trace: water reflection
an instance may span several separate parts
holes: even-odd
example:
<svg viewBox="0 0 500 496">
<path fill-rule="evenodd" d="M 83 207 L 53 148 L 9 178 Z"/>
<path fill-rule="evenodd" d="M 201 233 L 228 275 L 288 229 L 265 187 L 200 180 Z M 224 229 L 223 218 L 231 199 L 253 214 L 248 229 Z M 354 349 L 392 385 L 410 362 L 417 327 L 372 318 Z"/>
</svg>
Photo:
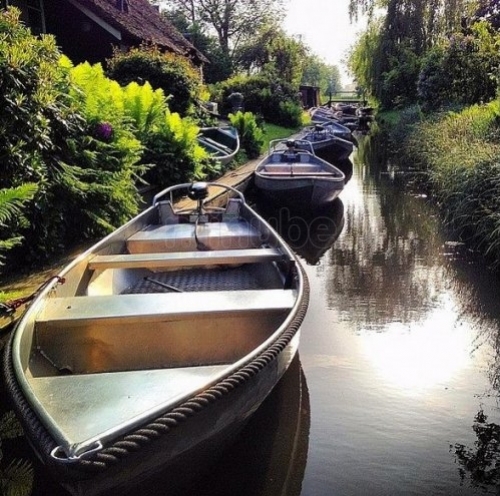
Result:
<svg viewBox="0 0 500 496">
<path fill-rule="evenodd" d="M 310 413 L 309 391 L 299 358 L 296 357 L 285 375 L 271 395 L 251 419 L 237 442 L 223 456 L 208 478 L 192 488 L 189 494 L 200 496 L 300 496 L 302 489 L 302 483 L 307 460 L 309 443 Z"/>
<path fill-rule="evenodd" d="M 348 316 L 355 310 L 359 324 L 366 329 L 378 330 L 386 324 L 394 321 L 403 323 L 414 322 L 422 317 L 422 307 L 433 308 L 443 289 L 444 282 L 439 257 L 444 241 L 440 231 L 440 226 L 433 211 L 423 198 L 404 195 L 400 189 L 394 187 L 389 175 L 383 175 L 379 160 L 372 160 L 368 165 L 358 162 L 351 186 L 342 196 L 345 206 L 346 223 L 343 235 L 329 253 L 329 274 L 328 279 L 330 304 L 333 305 L 338 293 L 348 290 L 343 311 Z"/>
<path fill-rule="evenodd" d="M 474 448 L 470 448 L 458 443 L 451 447 L 455 454 L 457 460 L 461 466 L 459 471 L 462 482 L 469 480 L 472 485 L 479 487 L 487 493 L 489 486 L 496 486 L 498 489 L 500 482 L 500 425 L 493 423 L 487 422 L 488 416 L 480 409 L 474 420 L 473 429 L 477 437 Z"/>
<path fill-rule="evenodd" d="M 483 493 L 483 486 L 494 492 L 499 481 L 493 470 L 500 458 L 495 439 L 499 437 L 500 413 L 498 406 L 500 331 L 500 281 L 460 244 L 448 238 L 429 199 L 414 189 L 415 175 L 391 164 L 384 155 L 386 150 L 376 139 L 361 137 L 359 154 L 354 157 L 354 174 L 340 196 L 344 209 L 344 226 L 339 236 L 322 255 L 320 268 L 306 268 L 312 286 L 312 297 L 305 330 L 309 338 L 301 343 L 301 354 L 311 388 L 313 406 L 312 446 L 304 480 L 305 494 L 325 495 L 448 494 L 474 495 Z M 488 420 L 479 423 L 478 411 Z"/>
<path fill-rule="evenodd" d="M 326 251 L 331 247 L 342 231 L 344 224 L 344 205 L 340 199 L 336 198 L 335 200 L 319 208 L 312 210 L 293 211 L 286 207 L 278 208 L 260 203 L 257 207 L 259 211 L 274 229 L 285 239 L 292 249 L 310 265 L 317 265 Z"/>
</svg>

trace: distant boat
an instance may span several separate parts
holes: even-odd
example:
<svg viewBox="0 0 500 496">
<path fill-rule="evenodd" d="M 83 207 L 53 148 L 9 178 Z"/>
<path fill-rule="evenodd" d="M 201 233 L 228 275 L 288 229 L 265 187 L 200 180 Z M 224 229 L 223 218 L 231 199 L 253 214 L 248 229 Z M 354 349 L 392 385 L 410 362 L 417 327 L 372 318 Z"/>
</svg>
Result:
<svg viewBox="0 0 500 496">
<path fill-rule="evenodd" d="M 308 207 L 315 207 L 334 200 L 341 192 L 345 184 L 345 175 L 340 169 L 315 155 L 310 142 L 303 140 L 271 140 L 269 153 L 256 167 L 254 173 L 254 184 L 257 190 L 270 201 L 291 207 L 303 206 Z"/>
<path fill-rule="evenodd" d="M 239 134 L 236 128 L 232 126 L 218 126 L 214 127 L 209 127 L 201 128 L 197 138 L 198 143 L 214 158 L 223 165 L 227 165 L 235 156 L 238 153 L 240 146 Z"/>
<path fill-rule="evenodd" d="M 337 110 L 333 108 L 321 106 L 323 107 L 319 107 L 311 108 L 309 112 L 311 119 L 314 123 L 318 123 L 322 124 L 326 122 L 331 122 L 333 121 L 341 124 L 352 131 L 357 129 L 358 125 L 358 117 L 355 115 L 346 114 L 341 110 Z"/>
<path fill-rule="evenodd" d="M 340 123 L 335 116 L 335 112 L 329 107 L 320 106 L 322 107 L 313 107 L 309 110 L 309 114 L 313 123 L 321 123 L 334 121 Z"/>
<path fill-rule="evenodd" d="M 297 137 L 300 140 L 310 141 L 314 152 L 318 156 L 332 163 L 336 161 L 341 161 L 349 158 L 354 148 L 353 142 L 342 138 L 335 134 L 330 126 L 324 126 L 320 124 L 316 124 L 315 126 L 307 127 L 300 132 Z M 298 147 L 303 147 L 299 143 Z"/>
<path fill-rule="evenodd" d="M 156 194 L 152 206 L 75 259 L 37 295 L 17 325 L 6 348 L 4 363 L 5 385 L 28 440 L 47 470 L 72 494 L 80 496 L 115 494 L 161 470 L 169 482 L 163 490 L 167 492 L 180 482 L 182 472 L 188 479 L 202 466 L 213 461 L 234 438 L 278 382 L 296 355 L 302 322 L 308 305 L 308 283 L 298 258 L 272 227 L 250 207 L 240 192 L 222 184 L 193 183 L 174 186 Z M 221 187 L 233 195 L 222 208 L 205 205 L 209 187 Z M 173 196 L 185 190 L 196 206 L 182 209 L 173 204 Z"/>
<path fill-rule="evenodd" d="M 320 125 L 324 127 L 329 130 L 329 132 L 342 139 L 355 142 L 352 132 L 350 129 L 339 122 L 335 119 L 331 119 L 315 123 Z"/>
</svg>

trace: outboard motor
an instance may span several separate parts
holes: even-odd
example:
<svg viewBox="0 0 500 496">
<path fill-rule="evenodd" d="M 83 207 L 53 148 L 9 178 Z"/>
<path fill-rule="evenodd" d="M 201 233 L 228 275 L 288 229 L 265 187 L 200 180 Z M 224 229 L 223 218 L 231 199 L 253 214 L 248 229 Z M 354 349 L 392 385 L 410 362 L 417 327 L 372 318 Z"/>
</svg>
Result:
<svg viewBox="0 0 500 496">
<path fill-rule="evenodd" d="M 208 196 L 208 184 L 205 182 L 196 182 L 191 185 L 188 191 L 188 197 L 192 200 L 198 201 L 197 210 L 198 214 L 202 214 L 203 202 Z"/>
</svg>

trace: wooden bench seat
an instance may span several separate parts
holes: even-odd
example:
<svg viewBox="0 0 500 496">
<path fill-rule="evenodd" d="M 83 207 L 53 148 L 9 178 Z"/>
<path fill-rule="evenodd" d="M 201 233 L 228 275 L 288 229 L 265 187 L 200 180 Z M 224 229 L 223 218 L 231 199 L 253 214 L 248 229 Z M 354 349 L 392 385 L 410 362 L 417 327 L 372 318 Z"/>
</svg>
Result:
<svg viewBox="0 0 500 496">
<path fill-rule="evenodd" d="M 136 294 L 48 298 L 37 320 L 37 326 L 39 330 L 50 328 L 85 326 L 95 324 L 147 323 L 221 315 L 228 315 L 273 313 L 293 308 L 296 296 L 293 290 L 270 289 L 266 290 L 217 291 L 172 293 Z"/>
<path fill-rule="evenodd" d="M 222 153 L 226 154 L 230 154 L 234 151 L 231 148 L 223 144 L 205 136 L 200 136 L 199 135 L 198 140 L 201 144 L 205 144 L 210 147 L 218 150 Z"/>
<path fill-rule="evenodd" d="M 93 257 L 89 262 L 89 269 L 94 270 L 100 269 L 121 268 L 145 268 L 152 269 L 182 267 L 190 267 L 214 264 L 236 264 L 262 262 L 277 261 L 283 258 L 283 254 L 278 250 L 274 248 L 257 248 L 253 249 L 233 250 L 221 250 L 186 252 L 151 253 L 103 255 Z"/>
</svg>

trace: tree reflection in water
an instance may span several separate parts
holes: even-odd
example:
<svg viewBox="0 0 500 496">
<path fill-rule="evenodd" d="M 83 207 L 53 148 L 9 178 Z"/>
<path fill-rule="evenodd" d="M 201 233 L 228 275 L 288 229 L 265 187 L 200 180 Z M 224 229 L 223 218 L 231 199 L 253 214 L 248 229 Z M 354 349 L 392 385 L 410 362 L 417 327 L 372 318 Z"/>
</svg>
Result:
<svg viewBox="0 0 500 496">
<path fill-rule="evenodd" d="M 495 423 L 488 423 L 486 414 L 481 409 L 476 416 L 472 427 L 477 437 L 477 441 L 474 444 L 474 448 L 469 448 L 462 444 L 456 444 L 450 448 L 455 452 L 456 459 L 461 464 L 460 473 L 463 483 L 466 479 L 468 474 L 471 483 L 486 490 L 491 486 L 498 486 L 500 482 L 500 426 Z"/>
<path fill-rule="evenodd" d="M 484 403 L 474 418 L 472 426 L 476 439 L 472 447 L 460 442 L 449 446 L 459 466 L 461 485 L 470 484 L 487 492 L 499 493 L 500 481 L 500 424 L 488 420 L 487 407 L 497 419 L 498 407 L 495 402 L 500 390 L 500 306 L 498 298 L 500 291 L 500 277 L 486 266 L 483 261 L 460 244 L 449 240 L 433 205 L 419 194 L 412 194 L 416 186 L 419 192 L 421 174 L 401 165 L 392 164 L 386 154 L 387 148 L 380 140 L 367 138 L 362 142 L 358 156 L 357 171 L 363 171 L 363 186 L 365 190 L 378 192 L 379 205 L 366 203 L 361 210 L 356 202 L 347 205 L 346 214 L 348 226 L 342 240 L 330 254 L 332 258 L 330 282 L 336 286 L 336 295 L 341 286 L 356 288 L 346 303 L 351 311 L 358 307 L 358 319 L 360 315 L 358 302 L 365 301 L 370 293 L 373 304 L 365 305 L 365 330 L 378 321 L 378 329 L 394 321 L 411 323 L 423 318 L 440 294 L 450 294 L 452 298 L 458 326 L 466 321 L 477 333 L 468 352 L 471 356 L 484 348 L 494 350 L 494 355 L 487 358 L 487 370 L 491 388 L 480 397 Z M 379 208 L 382 224 L 370 223 L 375 208 Z M 369 231 L 370 235 L 362 236 Z"/>
</svg>

